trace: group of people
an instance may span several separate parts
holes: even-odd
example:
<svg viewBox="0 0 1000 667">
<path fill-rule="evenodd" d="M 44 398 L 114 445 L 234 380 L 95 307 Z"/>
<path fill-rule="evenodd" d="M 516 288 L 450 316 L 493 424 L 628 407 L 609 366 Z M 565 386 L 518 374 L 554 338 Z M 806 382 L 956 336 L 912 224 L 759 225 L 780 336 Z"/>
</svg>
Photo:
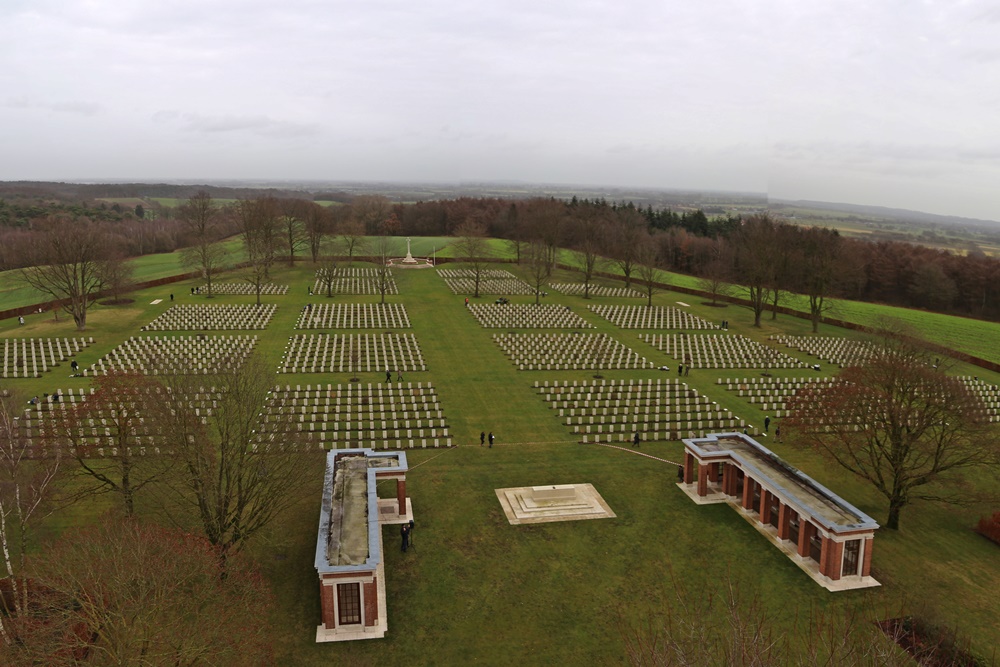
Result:
<svg viewBox="0 0 1000 667">
<path fill-rule="evenodd" d="M 766 416 L 764 420 L 764 428 L 765 434 L 769 432 L 769 427 L 771 423 L 771 419 L 770 416 Z M 775 427 L 774 437 L 776 442 L 780 442 L 780 425 L 776 424 Z"/>
<path fill-rule="evenodd" d="M 494 435 L 492 431 L 489 432 L 488 437 L 484 430 L 480 435 L 480 446 L 482 446 L 486 443 L 487 439 L 489 444 L 488 448 L 492 448 L 494 441 Z"/>
<path fill-rule="evenodd" d="M 390 383 L 392 379 L 392 371 L 387 368 L 385 372 L 386 376 L 385 383 Z M 402 382 L 404 378 L 401 369 L 397 369 L 396 374 L 397 372 L 397 382 Z"/>
<path fill-rule="evenodd" d="M 60 394 L 56 393 L 52 394 L 45 393 L 41 399 L 36 395 L 27 401 L 29 405 L 37 405 L 43 402 L 48 403 L 59 403 L 61 398 Z"/>
</svg>

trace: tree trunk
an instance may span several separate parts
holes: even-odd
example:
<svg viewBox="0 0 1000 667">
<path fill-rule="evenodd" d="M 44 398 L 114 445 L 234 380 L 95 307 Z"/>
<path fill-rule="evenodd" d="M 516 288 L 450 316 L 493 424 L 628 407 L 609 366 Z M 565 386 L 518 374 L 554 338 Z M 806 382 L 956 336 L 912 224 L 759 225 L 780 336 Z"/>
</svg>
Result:
<svg viewBox="0 0 1000 667">
<path fill-rule="evenodd" d="M 905 500 L 897 498 L 892 498 L 890 501 L 889 511 L 885 527 L 892 530 L 898 530 L 901 510 L 906 504 Z"/>
</svg>

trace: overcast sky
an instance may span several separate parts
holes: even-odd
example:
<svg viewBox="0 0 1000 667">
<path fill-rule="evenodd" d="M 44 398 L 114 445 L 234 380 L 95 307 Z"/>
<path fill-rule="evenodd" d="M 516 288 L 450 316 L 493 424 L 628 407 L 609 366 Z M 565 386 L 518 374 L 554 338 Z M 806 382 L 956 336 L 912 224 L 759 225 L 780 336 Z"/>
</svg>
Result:
<svg viewBox="0 0 1000 667">
<path fill-rule="evenodd" d="M 950 0 L 682 0 L 421 0 L 0 0 L 0 180 L 117 179 L 135 180 L 240 178 L 452 181 L 498 180 L 753 191 L 774 197 L 872 204 L 1000 220 L 1000 2 Z"/>
</svg>

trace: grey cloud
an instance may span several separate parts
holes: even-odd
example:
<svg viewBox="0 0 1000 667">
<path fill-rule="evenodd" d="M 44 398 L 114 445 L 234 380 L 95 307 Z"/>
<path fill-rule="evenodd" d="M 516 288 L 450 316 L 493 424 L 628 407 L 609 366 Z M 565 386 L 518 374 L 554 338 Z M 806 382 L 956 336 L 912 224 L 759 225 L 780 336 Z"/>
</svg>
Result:
<svg viewBox="0 0 1000 667">
<path fill-rule="evenodd" d="M 31 109 L 88 116 L 94 116 L 102 111 L 101 105 L 92 102 L 82 101 L 38 101 L 24 97 L 10 98 L 5 105 L 9 108 L 18 109 Z"/>
<path fill-rule="evenodd" d="M 288 138 L 314 136 L 321 133 L 321 128 L 318 124 L 296 122 L 276 119 L 263 115 L 205 115 L 194 113 L 184 113 L 168 110 L 162 110 L 152 114 L 153 121 L 161 123 L 177 123 L 180 129 L 187 132 L 210 134 L 245 133 L 268 137 L 283 137 Z"/>
</svg>

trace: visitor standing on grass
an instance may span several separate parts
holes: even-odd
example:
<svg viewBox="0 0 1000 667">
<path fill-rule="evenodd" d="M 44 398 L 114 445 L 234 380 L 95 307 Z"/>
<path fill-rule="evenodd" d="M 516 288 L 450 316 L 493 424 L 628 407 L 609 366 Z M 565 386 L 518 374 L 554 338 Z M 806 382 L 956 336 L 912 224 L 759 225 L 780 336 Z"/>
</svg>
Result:
<svg viewBox="0 0 1000 667">
<path fill-rule="evenodd" d="M 776 424 L 775 437 L 775 442 L 780 442 L 780 425 Z"/>
<path fill-rule="evenodd" d="M 397 381 L 402 383 L 403 379 L 402 369 L 397 369 Z"/>
<path fill-rule="evenodd" d="M 409 545 L 409 524 L 401 524 L 401 551 L 406 553 Z"/>
<path fill-rule="evenodd" d="M 491 431 L 488 435 L 489 444 L 489 448 L 492 448 L 492 446 L 494 442 L 494 435 Z"/>
<path fill-rule="evenodd" d="M 768 432 L 769 427 L 771 420 L 769 416 L 766 416 L 764 420 L 764 427 L 765 433 Z"/>
<path fill-rule="evenodd" d="M 485 443 L 486 434 L 484 430 L 480 435 L 480 446 L 483 446 Z"/>
<path fill-rule="evenodd" d="M 391 371 L 387 367 L 386 372 L 386 378 L 385 382 L 390 384 L 391 380 Z"/>
<path fill-rule="evenodd" d="M 640 448 L 640 436 L 637 430 L 634 434 L 633 442 L 633 446 L 638 448 L 639 446 Z"/>
</svg>

